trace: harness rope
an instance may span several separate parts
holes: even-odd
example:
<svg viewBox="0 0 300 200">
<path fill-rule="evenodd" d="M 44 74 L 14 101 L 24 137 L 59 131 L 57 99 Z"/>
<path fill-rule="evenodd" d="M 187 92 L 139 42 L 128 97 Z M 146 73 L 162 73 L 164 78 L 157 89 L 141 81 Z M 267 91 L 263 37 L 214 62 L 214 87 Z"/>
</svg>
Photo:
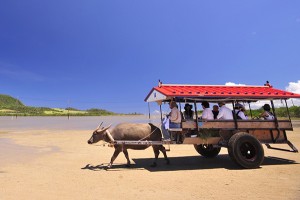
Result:
<svg viewBox="0 0 300 200">
<path fill-rule="evenodd" d="M 106 135 L 110 141 L 110 143 L 114 143 L 115 141 L 111 134 L 109 130 L 107 130 L 105 131 Z M 158 128 L 157 126 L 152 132 L 143 138 L 137 141 L 141 141 L 145 139 L 154 133 Z"/>
<path fill-rule="evenodd" d="M 157 126 L 150 134 L 139 140 L 137 141 L 141 141 L 150 136 L 159 128 Z"/>
</svg>

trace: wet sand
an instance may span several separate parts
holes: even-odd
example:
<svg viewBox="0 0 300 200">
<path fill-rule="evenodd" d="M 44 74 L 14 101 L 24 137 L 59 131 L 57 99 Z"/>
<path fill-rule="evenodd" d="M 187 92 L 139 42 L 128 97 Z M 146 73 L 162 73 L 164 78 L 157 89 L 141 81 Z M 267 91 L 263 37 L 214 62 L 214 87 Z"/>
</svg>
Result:
<svg viewBox="0 0 300 200">
<path fill-rule="evenodd" d="M 220 155 L 213 159 L 206 159 L 200 156 L 191 145 L 173 145 L 168 155 L 172 165 L 166 165 L 161 155 L 158 163 L 158 167 L 154 168 L 149 167 L 153 160 L 153 153 L 151 148 L 141 151 L 128 150 L 133 164 L 131 168 L 125 168 L 126 159 L 122 153 L 117 158 L 112 169 L 105 171 L 104 166 L 108 164 L 113 152 L 112 148 L 100 144 L 88 145 L 87 141 L 91 135 L 91 130 L 0 130 L 0 199 L 126 199 L 199 199 L 300 199 L 300 160 L 299 153 L 294 153 L 272 150 L 265 148 L 265 160 L 259 169 L 246 170 L 241 169 L 232 162 L 227 153 L 227 149 L 222 148 Z M 300 128 L 296 127 L 293 132 L 288 132 L 289 139 L 296 147 L 300 148 Z M 277 147 L 288 148 L 288 145 L 277 145 Z"/>
</svg>

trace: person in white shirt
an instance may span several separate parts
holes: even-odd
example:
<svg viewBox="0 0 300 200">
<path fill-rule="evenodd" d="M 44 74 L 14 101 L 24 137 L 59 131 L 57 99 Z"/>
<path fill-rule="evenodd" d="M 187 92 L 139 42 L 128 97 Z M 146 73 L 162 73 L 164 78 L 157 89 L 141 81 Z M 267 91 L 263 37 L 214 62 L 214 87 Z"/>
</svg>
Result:
<svg viewBox="0 0 300 200">
<path fill-rule="evenodd" d="M 208 102 L 207 101 L 203 101 L 201 105 L 202 105 L 203 111 L 201 118 L 203 120 L 213 120 L 214 118 L 214 116 L 212 110 L 208 107 L 210 107 Z"/>
<path fill-rule="evenodd" d="M 234 111 L 233 111 L 235 114 L 237 118 L 238 119 L 247 120 L 248 118 L 246 117 L 244 111 L 243 113 L 244 106 L 242 104 L 236 103 L 234 109 Z"/>
<path fill-rule="evenodd" d="M 218 103 L 219 107 L 219 113 L 217 117 L 217 119 L 232 120 L 233 120 L 233 115 L 232 110 L 227 107 L 226 107 L 224 102 L 220 102 Z"/>
<path fill-rule="evenodd" d="M 260 117 L 262 117 L 266 120 L 274 120 L 274 118 L 275 118 L 273 113 L 271 112 L 271 108 L 269 104 L 266 104 L 263 106 L 264 112 L 260 114 Z"/>
</svg>

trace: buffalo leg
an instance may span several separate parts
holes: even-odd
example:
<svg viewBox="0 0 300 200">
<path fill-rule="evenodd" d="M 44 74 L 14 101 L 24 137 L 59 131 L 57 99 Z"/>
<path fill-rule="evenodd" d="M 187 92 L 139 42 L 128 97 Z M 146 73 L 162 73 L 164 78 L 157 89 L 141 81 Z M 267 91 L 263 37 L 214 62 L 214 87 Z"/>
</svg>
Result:
<svg viewBox="0 0 300 200">
<path fill-rule="evenodd" d="M 111 160 L 107 167 L 107 168 L 111 168 L 114 161 L 117 157 L 121 151 L 119 148 L 115 148 L 115 150 L 113 156 L 112 155 Z"/>
<path fill-rule="evenodd" d="M 152 167 L 156 167 L 157 165 L 157 161 L 159 154 L 160 153 L 158 148 L 156 147 L 158 146 L 153 146 L 153 150 L 155 155 L 155 159 L 152 165 L 150 166 Z"/>
<path fill-rule="evenodd" d="M 125 166 L 130 167 L 130 163 L 131 165 L 130 161 L 127 149 L 126 150 L 124 147 L 123 152 L 127 160 L 127 165 Z"/>
<path fill-rule="evenodd" d="M 164 146 L 161 145 L 158 147 L 159 149 L 163 154 L 167 164 L 170 164 L 170 162 L 167 156 L 166 151 Z"/>
</svg>

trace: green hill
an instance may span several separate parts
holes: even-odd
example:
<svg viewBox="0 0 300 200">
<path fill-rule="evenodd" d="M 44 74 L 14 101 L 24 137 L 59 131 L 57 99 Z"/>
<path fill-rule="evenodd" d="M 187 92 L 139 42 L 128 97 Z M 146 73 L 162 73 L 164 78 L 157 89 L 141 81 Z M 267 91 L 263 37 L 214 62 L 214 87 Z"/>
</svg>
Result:
<svg viewBox="0 0 300 200">
<path fill-rule="evenodd" d="M 19 100 L 8 95 L 0 94 L 0 116 L 12 116 L 16 115 L 21 116 L 90 116 L 111 115 L 115 115 L 117 114 L 113 112 L 95 108 L 87 110 L 77 110 L 79 109 L 69 107 L 64 109 L 58 108 L 38 107 L 26 106 Z"/>
<path fill-rule="evenodd" d="M 0 94 L 0 108 L 4 108 L 8 109 L 12 108 L 21 107 L 25 106 L 22 102 L 17 99 L 12 97 L 8 95 Z"/>
</svg>

